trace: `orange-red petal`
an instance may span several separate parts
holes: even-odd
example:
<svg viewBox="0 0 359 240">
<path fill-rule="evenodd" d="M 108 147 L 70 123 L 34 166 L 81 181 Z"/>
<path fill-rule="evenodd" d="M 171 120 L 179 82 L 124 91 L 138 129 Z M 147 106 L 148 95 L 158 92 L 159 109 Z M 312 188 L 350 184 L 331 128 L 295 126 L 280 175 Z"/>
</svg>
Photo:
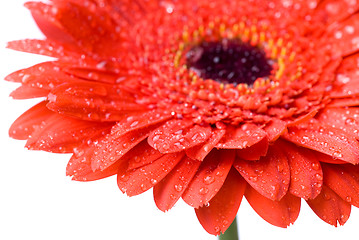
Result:
<svg viewBox="0 0 359 240">
<path fill-rule="evenodd" d="M 153 131 L 150 135 L 148 139 L 148 143 L 154 148 L 163 153 L 169 153 L 182 151 L 190 148 L 202 143 L 208 139 L 211 135 L 212 131 L 210 125 L 204 125 L 202 126 L 198 125 L 194 125 L 192 121 L 188 120 L 172 120 L 167 122 L 158 128 Z"/>
<path fill-rule="evenodd" d="M 148 144 L 146 139 L 144 140 L 134 147 L 121 158 L 121 161 L 127 162 L 128 163 L 127 170 L 130 170 L 142 167 L 153 162 L 163 156 L 163 154 L 158 151 L 154 149 L 149 145 Z"/>
<path fill-rule="evenodd" d="M 259 160 L 261 156 L 262 157 L 266 155 L 268 150 L 269 144 L 267 137 L 265 137 L 259 142 L 247 148 L 241 149 L 236 150 L 236 156 L 244 160 Z"/>
<path fill-rule="evenodd" d="M 145 107 L 135 103 L 134 100 L 134 96 L 120 88 L 115 87 L 110 85 L 91 82 L 81 82 L 75 83 L 69 83 L 63 84 L 52 90 L 48 97 L 49 101 L 48 107 L 52 110 L 62 114 L 87 120 L 98 121 L 113 121 L 122 119 L 126 113 L 131 113 L 144 110 Z"/>
<path fill-rule="evenodd" d="M 203 161 L 204 159 L 210 152 L 225 134 L 225 129 L 212 129 L 212 133 L 210 137 L 203 143 L 186 150 L 186 155 L 191 158 L 196 160 Z"/>
<path fill-rule="evenodd" d="M 57 8 L 54 6 L 46 4 L 39 2 L 28 2 L 24 4 L 31 12 L 32 15 L 39 28 L 44 34 L 48 38 L 57 41 L 61 42 L 61 44 L 71 43 L 75 40 L 70 35 L 66 33 L 59 22 L 57 21 L 56 16 Z"/>
<path fill-rule="evenodd" d="M 359 170 L 358 166 L 354 166 L 346 164 L 345 165 L 341 165 L 323 164 L 324 180 L 324 184 L 330 188 L 344 200 L 350 204 L 359 207 Z"/>
<path fill-rule="evenodd" d="M 58 66 L 56 62 L 44 62 L 25 69 L 19 70 L 9 75 L 5 78 L 7 81 L 18 82 L 30 87 L 39 88 L 50 90 L 57 86 L 66 82 L 73 82 L 75 78 L 68 75 L 61 71 L 60 67 Z"/>
<path fill-rule="evenodd" d="M 134 196 L 142 193 L 146 191 L 151 188 L 164 178 L 176 165 L 180 162 L 184 155 L 184 152 L 180 152 L 178 153 L 166 154 L 152 163 L 137 169 L 127 171 L 123 171 L 122 167 L 118 173 L 117 183 L 121 191 L 125 193 L 129 196 Z"/>
<path fill-rule="evenodd" d="M 222 139 L 220 141 L 216 146 L 217 148 L 226 149 L 241 149 L 252 146 L 253 145 L 257 143 L 267 136 L 266 132 L 254 124 L 246 123 L 236 128 L 229 126 L 227 127 L 226 132 Z"/>
<path fill-rule="evenodd" d="M 234 161 L 235 156 L 235 152 L 232 150 L 212 150 L 210 154 L 205 158 L 193 179 L 186 190 L 182 196 L 183 200 L 188 204 L 193 207 L 197 208 L 206 204 L 216 195 L 222 186 L 231 168 Z"/>
<path fill-rule="evenodd" d="M 288 190 L 290 181 L 290 171 L 287 159 L 285 153 L 284 155 L 285 149 L 280 148 L 278 145 L 274 145 L 269 148 L 266 156 L 261 158 L 257 161 L 249 161 L 237 159 L 234 166 L 239 172 L 254 189 L 264 196 L 270 199 L 275 200 L 279 200 L 285 196 Z"/>
<path fill-rule="evenodd" d="M 219 235 L 222 231 L 223 234 L 228 228 L 235 218 L 243 197 L 246 187 L 246 183 L 236 170 L 232 169 L 229 173 L 225 182 L 220 190 L 212 200 L 206 205 L 195 210 L 198 219 L 201 224 L 208 233 L 215 235 Z"/>
<path fill-rule="evenodd" d="M 46 97 L 49 93 L 49 91 L 45 89 L 40 89 L 40 88 L 23 85 L 13 91 L 10 95 L 12 98 L 17 99 L 28 99 L 33 98 Z"/>
<path fill-rule="evenodd" d="M 320 1 L 320 3 L 316 9 L 317 13 L 320 13 L 322 10 L 325 13 L 323 17 L 326 19 L 322 19 L 328 22 L 328 24 L 343 20 L 354 13 L 358 10 L 359 10 L 359 6 L 357 2 L 356 1 L 346 0 L 336 1 L 338 0 L 326 0 L 324 1 Z"/>
<path fill-rule="evenodd" d="M 359 53 L 357 53 L 346 57 L 345 57 L 341 63 L 340 67 L 338 68 L 336 77 L 335 82 L 334 82 L 332 91 L 330 91 L 330 96 L 336 98 L 352 96 L 359 95 L 359 88 L 357 87 L 359 83 L 359 73 L 357 64 L 359 60 Z"/>
<path fill-rule="evenodd" d="M 266 221 L 276 226 L 284 228 L 295 222 L 299 214 L 300 210 L 301 199 L 292 195 L 289 193 L 284 196 L 280 201 L 274 201 L 269 199 L 265 197 L 259 193 L 253 188 L 248 185 L 245 192 L 245 197 L 251 206 L 256 212 L 259 215 Z"/>
<path fill-rule="evenodd" d="M 328 35 L 334 39 L 334 43 L 331 47 L 333 48 L 332 51 L 336 51 L 342 56 L 347 56 L 356 52 L 359 50 L 359 12 L 351 16 L 343 21 L 337 23 L 333 29 Z M 358 4 L 357 4 L 356 8 L 359 9 Z M 347 12 L 347 10 L 344 11 Z"/>
<path fill-rule="evenodd" d="M 291 178 L 289 190 L 291 194 L 298 197 L 306 199 L 312 199 L 316 197 L 320 192 L 323 184 L 323 174 L 320 163 L 312 151 L 301 147 L 296 146 L 292 144 L 284 142 L 280 142 L 279 145 L 282 149 L 285 149 L 285 154 L 287 157 L 290 168 L 290 174 Z"/>
<path fill-rule="evenodd" d="M 135 130 L 127 133 L 124 135 L 118 136 L 114 130 L 99 141 L 91 144 L 94 150 L 90 155 L 92 168 L 94 171 L 99 169 L 103 170 L 109 167 L 117 161 L 134 147 L 147 137 L 153 129 L 158 126 L 152 126 L 142 129 Z"/>
<path fill-rule="evenodd" d="M 304 127 L 296 128 L 298 127 L 293 127 L 288 129 L 288 133 L 284 134 L 285 139 L 294 143 L 300 146 L 315 150 L 329 155 L 340 160 L 354 164 L 359 163 L 359 144 L 353 135 L 349 135 L 349 134 L 340 129 L 329 126 L 318 126 L 319 122 L 312 126 L 307 125 Z"/>
<path fill-rule="evenodd" d="M 309 205 L 316 215 L 324 221 L 332 225 L 337 226 L 338 222 L 341 226 L 348 220 L 351 210 L 351 205 L 338 196 L 335 192 L 328 187 L 323 185 L 322 191 L 315 199 L 311 199 L 307 200 L 308 205 Z"/>
<path fill-rule="evenodd" d="M 102 171 L 103 170 L 97 170 L 93 171 L 91 164 L 91 160 L 88 156 L 95 150 L 91 147 L 86 148 L 86 155 L 84 149 L 77 149 L 74 154 L 71 158 L 67 165 L 66 171 L 66 175 L 72 177 L 72 180 L 81 181 L 92 181 L 101 179 L 117 174 L 119 165 L 122 162 L 118 161 Z"/>
<path fill-rule="evenodd" d="M 268 140 L 269 142 L 273 142 L 276 140 L 283 134 L 287 127 L 287 125 L 284 121 L 276 119 L 272 119 L 271 122 L 267 123 L 264 128 L 263 130 L 267 133 Z"/>
<path fill-rule="evenodd" d="M 29 137 L 35 129 L 35 128 L 39 127 L 42 123 L 44 121 L 55 114 L 47 108 L 46 107 L 47 101 L 43 101 L 28 110 L 15 120 L 11 127 L 10 126 L 9 133 L 10 137 L 17 139 L 24 140 L 29 138 Z"/>
<path fill-rule="evenodd" d="M 155 202 L 158 208 L 163 211 L 166 211 L 172 208 L 181 196 L 196 173 L 198 169 L 201 164 L 201 161 L 193 160 L 185 156 L 181 161 L 165 178 L 156 185 L 155 185 L 153 193 Z"/>
<path fill-rule="evenodd" d="M 112 131 L 116 131 L 117 135 L 119 136 L 131 131 L 139 129 L 156 124 L 160 123 L 169 119 L 172 117 L 169 111 L 158 109 L 154 109 L 154 110 L 142 112 L 135 112 L 131 114 L 127 117 L 125 117 L 117 122 Z"/>
<path fill-rule="evenodd" d="M 7 48 L 8 48 L 19 51 L 43 55 L 51 57 L 60 58 L 71 55 L 71 56 L 76 57 L 81 57 L 75 53 L 65 50 L 63 46 L 49 40 L 48 40 L 27 39 L 23 40 L 12 41 L 7 44 Z"/>
<path fill-rule="evenodd" d="M 113 124 L 109 123 L 102 123 L 85 121 L 66 117 L 56 114 L 54 114 L 42 122 L 41 126 L 36 129 L 31 135 L 26 144 L 26 147 L 32 150 L 40 150 L 58 153 L 69 153 L 73 152 L 74 148 L 77 148 L 95 138 L 97 138 L 109 133 Z"/>
</svg>

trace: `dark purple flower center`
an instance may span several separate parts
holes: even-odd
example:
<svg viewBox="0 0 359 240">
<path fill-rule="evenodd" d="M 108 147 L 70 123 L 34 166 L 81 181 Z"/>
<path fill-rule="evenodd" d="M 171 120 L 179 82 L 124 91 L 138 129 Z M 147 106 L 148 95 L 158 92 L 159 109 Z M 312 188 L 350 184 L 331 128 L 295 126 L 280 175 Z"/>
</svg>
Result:
<svg viewBox="0 0 359 240">
<path fill-rule="evenodd" d="M 191 48 L 186 55 L 186 60 L 187 66 L 198 74 L 201 78 L 214 80 L 223 83 L 232 83 L 236 85 L 241 83 L 245 83 L 251 86 L 257 78 L 269 76 L 271 74 L 272 68 L 271 60 L 267 58 L 265 52 L 260 48 L 238 40 L 233 40 L 223 39 L 222 41 L 216 42 L 207 42 L 205 41 Z"/>
</svg>

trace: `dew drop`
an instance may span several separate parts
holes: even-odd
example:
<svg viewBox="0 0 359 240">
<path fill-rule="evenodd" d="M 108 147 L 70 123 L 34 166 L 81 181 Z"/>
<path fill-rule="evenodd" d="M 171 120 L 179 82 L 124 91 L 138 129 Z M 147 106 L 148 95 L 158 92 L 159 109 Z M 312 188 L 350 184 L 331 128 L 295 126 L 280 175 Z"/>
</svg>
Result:
<svg viewBox="0 0 359 240">
<path fill-rule="evenodd" d="M 127 182 L 129 179 L 130 178 L 129 175 L 124 174 L 120 176 L 119 179 L 119 180 L 123 182 Z"/>
<path fill-rule="evenodd" d="M 134 121 L 130 126 L 132 128 L 136 126 L 136 124 L 137 126 L 139 122 L 138 121 Z"/>
<path fill-rule="evenodd" d="M 147 190 L 147 188 L 145 184 L 141 184 L 140 186 L 143 191 Z"/>
<path fill-rule="evenodd" d="M 258 180 L 257 176 L 250 176 L 249 179 L 250 181 L 255 182 Z"/>
<path fill-rule="evenodd" d="M 174 185 L 174 187 L 177 192 L 181 192 L 183 188 L 183 186 L 181 185 Z"/>
<path fill-rule="evenodd" d="M 204 187 L 202 187 L 201 189 L 200 187 L 199 194 L 204 195 L 208 193 L 208 188 Z"/>
<path fill-rule="evenodd" d="M 316 180 L 322 181 L 323 180 L 323 176 L 320 174 L 318 173 L 314 176 L 318 179 Z"/>
<path fill-rule="evenodd" d="M 324 196 L 323 196 L 325 200 L 330 200 L 331 198 L 331 196 L 326 193 L 324 193 Z"/>
<path fill-rule="evenodd" d="M 343 156 L 343 154 L 339 151 L 334 151 L 333 153 L 333 157 L 338 158 L 342 158 Z"/>
<path fill-rule="evenodd" d="M 208 185 L 214 182 L 214 180 L 215 180 L 213 176 L 209 175 L 205 177 L 204 176 L 203 182 L 204 180 L 204 183 Z"/>
<path fill-rule="evenodd" d="M 352 202 L 352 198 L 349 196 L 348 195 L 345 199 L 345 202 L 346 200 L 349 204 L 350 203 Z"/>
<path fill-rule="evenodd" d="M 312 166 L 313 169 L 317 171 L 318 170 L 320 169 L 320 164 L 318 163 L 313 163 Z"/>
</svg>

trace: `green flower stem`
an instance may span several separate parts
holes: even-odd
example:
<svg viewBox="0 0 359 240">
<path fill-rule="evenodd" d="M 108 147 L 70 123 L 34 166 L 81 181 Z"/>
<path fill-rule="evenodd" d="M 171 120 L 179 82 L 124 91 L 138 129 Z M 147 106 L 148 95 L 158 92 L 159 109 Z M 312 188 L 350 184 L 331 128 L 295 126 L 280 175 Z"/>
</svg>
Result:
<svg viewBox="0 0 359 240">
<path fill-rule="evenodd" d="M 239 238 L 237 224 L 236 217 L 230 226 L 226 231 L 226 232 L 220 235 L 219 235 L 218 239 L 221 240 L 239 240 Z"/>
</svg>

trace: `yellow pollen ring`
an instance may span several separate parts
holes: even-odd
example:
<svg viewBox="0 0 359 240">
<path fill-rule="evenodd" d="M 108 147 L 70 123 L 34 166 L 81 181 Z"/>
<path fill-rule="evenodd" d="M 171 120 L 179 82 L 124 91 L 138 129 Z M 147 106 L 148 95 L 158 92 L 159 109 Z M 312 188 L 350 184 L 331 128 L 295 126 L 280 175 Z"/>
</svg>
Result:
<svg viewBox="0 0 359 240">
<path fill-rule="evenodd" d="M 276 32 L 270 31 L 269 26 L 255 24 L 256 25 L 247 25 L 245 19 L 235 24 L 230 24 L 223 19 L 216 19 L 193 30 L 186 26 L 183 31 L 177 47 L 171 55 L 173 60 L 173 63 L 176 68 L 180 68 L 180 72 L 181 76 L 184 76 L 184 71 L 191 80 L 192 78 L 192 84 L 197 83 L 200 78 L 195 72 L 189 70 L 183 61 L 183 56 L 189 48 L 198 44 L 204 41 L 214 41 L 224 39 L 238 39 L 244 42 L 248 42 L 253 46 L 263 47 L 269 59 L 273 60 L 273 73 L 266 79 L 259 78 L 253 83 L 253 87 L 246 84 L 239 84 L 235 87 L 240 93 L 247 94 L 254 93 L 254 89 L 266 87 L 268 92 L 269 91 L 276 87 L 284 76 L 286 76 L 285 69 L 288 64 L 293 64 L 296 58 L 296 52 L 292 50 L 293 44 L 292 42 L 287 42 L 282 38 L 277 36 Z M 297 64 L 297 70 L 292 76 L 288 76 L 289 82 L 302 76 L 302 68 L 300 63 Z M 221 84 L 219 89 L 223 90 L 226 85 Z M 168 52 L 172 51 L 166 50 Z"/>
</svg>

